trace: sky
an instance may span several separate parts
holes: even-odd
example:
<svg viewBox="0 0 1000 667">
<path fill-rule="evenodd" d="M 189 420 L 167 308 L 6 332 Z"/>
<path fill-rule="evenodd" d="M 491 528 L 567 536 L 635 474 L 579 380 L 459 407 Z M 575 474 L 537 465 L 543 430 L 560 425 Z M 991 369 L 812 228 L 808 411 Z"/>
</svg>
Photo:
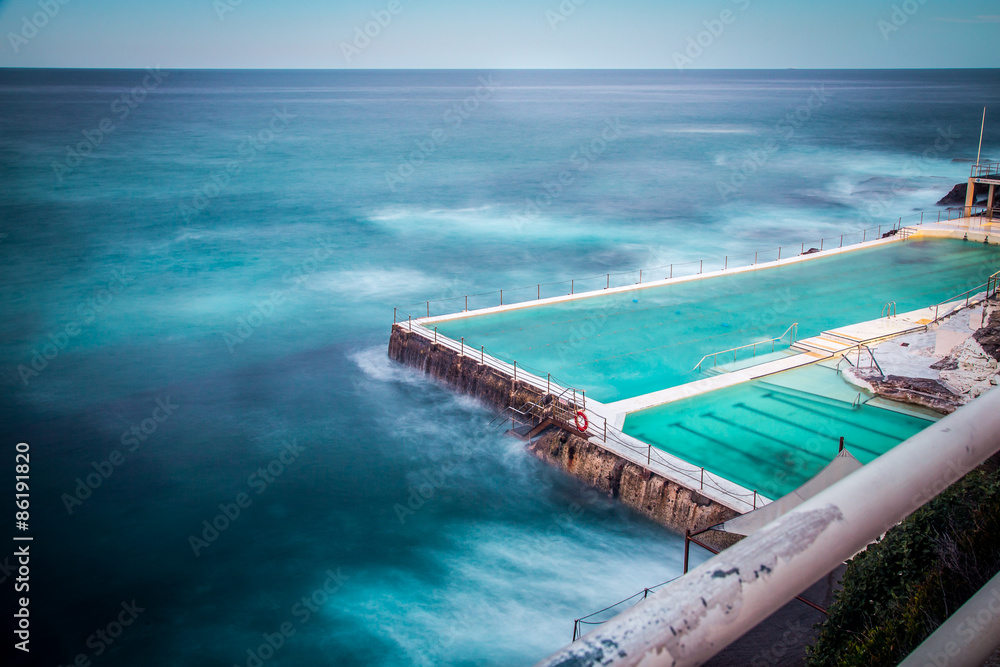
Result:
<svg viewBox="0 0 1000 667">
<path fill-rule="evenodd" d="M 990 48 L 1000 28 L 1000 0 L 712 0 L 708 2 L 681 2 L 677 0 L 205 0 L 0 0 L 0 67 L 333 68 L 657 68 L 955 68 L 1000 66 L 1000 51 Z"/>
</svg>

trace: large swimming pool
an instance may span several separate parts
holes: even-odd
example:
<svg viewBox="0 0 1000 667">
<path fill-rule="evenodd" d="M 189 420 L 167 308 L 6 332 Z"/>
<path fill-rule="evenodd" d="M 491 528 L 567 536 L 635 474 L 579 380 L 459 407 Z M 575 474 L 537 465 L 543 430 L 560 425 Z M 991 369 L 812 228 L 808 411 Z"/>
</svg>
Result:
<svg viewBox="0 0 1000 667">
<path fill-rule="evenodd" d="M 898 313 L 928 306 L 983 283 L 1000 265 L 1000 246 L 956 240 L 914 238 L 906 241 L 737 274 L 482 315 L 475 315 L 436 323 L 439 332 L 474 348 L 484 346 L 489 353 L 544 376 L 548 372 L 561 383 L 586 390 L 589 396 L 604 403 L 629 398 L 689 382 L 702 377 L 692 369 L 704 355 L 777 336 L 797 321 L 800 338 L 816 335 L 828 329 L 878 318 L 886 301 L 895 301 Z"/>
</svg>

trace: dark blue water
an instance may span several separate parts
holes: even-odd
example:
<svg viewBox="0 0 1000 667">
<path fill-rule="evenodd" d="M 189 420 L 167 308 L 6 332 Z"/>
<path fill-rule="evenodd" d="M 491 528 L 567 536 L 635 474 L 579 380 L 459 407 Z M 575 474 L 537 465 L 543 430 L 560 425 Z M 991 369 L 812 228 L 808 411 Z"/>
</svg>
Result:
<svg viewBox="0 0 1000 667">
<path fill-rule="evenodd" d="M 490 412 L 385 361 L 392 308 L 424 299 L 695 259 L 828 235 L 927 208 L 965 176 L 976 151 L 981 107 L 1000 101 L 999 72 L 178 72 L 0 70 L 0 368 L 0 434 L 12 477 L 14 443 L 31 444 L 31 603 L 33 664 L 68 664 L 82 654 L 95 665 L 254 665 L 257 651 L 268 665 L 525 664 L 569 641 L 573 619 L 678 574 L 682 541 L 527 456 L 518 444 L 485 428 Z M 984 155 L 1000 156 L 1000 135 L 986 136 Z M 8 600 L 14 580 L 0 583 Z"/>
</svg>

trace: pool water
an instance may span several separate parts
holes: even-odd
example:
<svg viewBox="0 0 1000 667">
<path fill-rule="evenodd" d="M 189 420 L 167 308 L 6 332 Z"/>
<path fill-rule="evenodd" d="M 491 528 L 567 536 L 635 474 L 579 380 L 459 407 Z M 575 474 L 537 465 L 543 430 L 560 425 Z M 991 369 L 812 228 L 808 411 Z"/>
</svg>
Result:
<svg viewBox="0 0 1000 667">
<path fill-rule="evenodd" d="M 835 370 L 814 365 L 631 414 L 626 419 L 624 431 L 628 434 L 720 476 L 775 499 L 793 490 L 810 479 L 839 452 L 839 438 L 844 436 L 846 448 L 862 463 L 868 463 L 933 422 L 914 413 L 889 410 L 864 404 L 865 394 L 856 405 L 857 390 L 838 378 Z"/>
<path fill-rule="evenodd" d="M 798 338 L 816 335 L 828 329 L 878 318 L 886 301 L 896 301 L 897 313 L 926 307 L 981 284 L 1000 266 L 1000 246 L 948 239 L 911 240 L 756 271 L 446 321 L 436 324 L 440 333 L 495 355 L 544 377 L 547 372 L 562 384 L 586 390 L 589 397 L 604 402 L 616 401 L 683 384 L 704 376 L 692 369 L 704 355 L 781 335 L 793 323 L 798 323 Z"/>
</svg>

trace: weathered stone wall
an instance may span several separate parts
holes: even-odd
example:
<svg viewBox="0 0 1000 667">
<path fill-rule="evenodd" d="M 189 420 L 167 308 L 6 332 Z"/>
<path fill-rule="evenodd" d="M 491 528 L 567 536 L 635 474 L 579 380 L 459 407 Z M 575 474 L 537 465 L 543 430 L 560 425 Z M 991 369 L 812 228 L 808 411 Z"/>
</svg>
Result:
<svg viewBox="0 0 1000 667">
<path fill-rule="evenodd" d="M 701 530 L 740 515 L 736 511 L 719 504 L 695 490 L 684 487 L 591 442 L 585 439 L 560 430 L 551 430 L 531 444 L 527 450 L 543 460 L 553 464 L 664 526 L 678 532 Z M 736 542 L 738 537 L 710 531 L 698 538 L 716 548 L 724 548 Z"/>
<path fill-rule="evenodd" d="M 695 491 L 668 480 L 585 439 L 554 428 L 529 446 L 528 451 L 625 504 L 664 526 L 678 532 L 700 530 L 737 516 L 738 512 L 719 504 Z M 461 392 L 475 396 L 499 411 L 511 405 L 519 407 L 529 401 L 540 402 L 544 398 L 541 391 L 521 382 L 514 383 L 511 377 L 478 362 L 473 355 L 463 356 L 418 334 L 407 331 L 404 325 L 395 325 L 390 339 L 389 356 L 395 361 L 420 370 Z M 725 548 L 736 541 L 737 537 L 711 532 L 700 536 L 701 540 L 717 548 Z"/>
</svg>

